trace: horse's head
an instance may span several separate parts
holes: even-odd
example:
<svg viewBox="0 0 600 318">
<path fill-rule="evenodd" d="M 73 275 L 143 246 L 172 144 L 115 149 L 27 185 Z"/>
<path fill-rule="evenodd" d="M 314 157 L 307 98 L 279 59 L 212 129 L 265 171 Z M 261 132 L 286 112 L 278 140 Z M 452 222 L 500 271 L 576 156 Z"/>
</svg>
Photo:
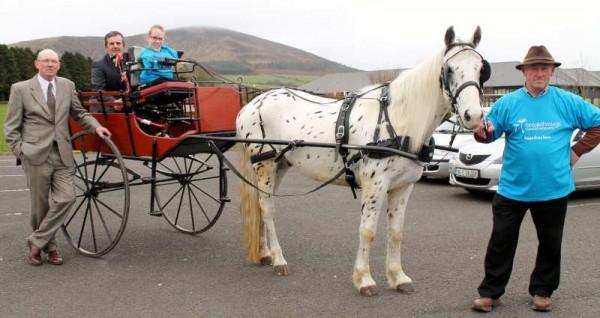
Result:
<svg viewBox="0 0 600 318">
<path fill-rule="evenodd" d="M 475 50 L 481 39 L 481 30 L 478 25 L 470 41 L 465 42 L 456 37 L 453 27 L 448 28 L 445 37 L 446 50 L 443 57 L 440 81 L 447 102 L 452 105 L 453 111 L 457 113 L 460 119 L 462 126 L 468 129 L 474 129 L 479 125 L 483 117 L 483 110 L 481 104 L 481 100 L 483 83 L 488 80 L 491 74 L 491 69 L 489 63 Z"/>
</svg>

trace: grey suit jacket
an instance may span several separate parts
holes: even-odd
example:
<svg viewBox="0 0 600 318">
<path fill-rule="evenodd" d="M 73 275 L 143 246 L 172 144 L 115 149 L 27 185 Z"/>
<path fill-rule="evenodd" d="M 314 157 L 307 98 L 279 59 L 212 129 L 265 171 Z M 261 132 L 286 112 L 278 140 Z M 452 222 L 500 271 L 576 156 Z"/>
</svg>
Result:
<svg viewBox="0 0 600 318">
<path fill-rule="evenodd" d="M 68 115 L 78 122 L 81 126 L 92 132 L 101 125 L 81 105 L 77 95 L 74 83 L 66 78 L 56 77 L 57 86 L 55 118 L 53 122 L 42 90 L 36 75 L 32 79 L 12 84 L 11 89 L 5 123 L 5 134 L 7 143 L 15 156 L 20 159 L 22 154 L 30 164 L 37 165 L 42 164 L 47 158 L 51 150 L 53 141 L 57 141 L 61 159 L 66 166 L 73 166 L 74 162 L 68 124 Z"/>
</svg>

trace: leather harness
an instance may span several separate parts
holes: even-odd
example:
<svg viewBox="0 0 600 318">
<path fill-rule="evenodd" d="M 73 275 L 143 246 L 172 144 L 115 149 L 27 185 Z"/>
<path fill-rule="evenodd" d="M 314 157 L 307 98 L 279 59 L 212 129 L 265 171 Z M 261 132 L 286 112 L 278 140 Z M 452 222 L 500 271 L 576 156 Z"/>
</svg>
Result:
<svg viewBox="0 0 600 318">
<path fill-rule="evenodd" d="M 345 179 L 353 193 L 354 198 L 356 198 L 355 189 L 360 189 L 360 187 L 356 182 L 355 174 L 350 168 L 350 166 L 365 156 L 372 158 L 379 159 L 385 158 L 394 155 L 386 152 L 361 150 L 353 156 L 348 159 L 348 150 L 340 146 L 348 143 L 349 138 L 348 134 L 350 113 L 357 99 L 365 93 L 358 95 L 354 92 L 345 98 L 341 106 L 336 125 L 335 133 L 336 143 L 336 152 L 334 160 L 337 160 L 338 153 L 341 157 L 344 165 Z M 373 89 L 383 88 L 379 101 L 380 107 L 378 119 L 372 142 L 366 145 L 396 149 L 405 152 L 409 152 L 411 144 L 410 136 L 398 136 L 391 124 L 388 111 L 389 101 L 389 82 Z M 433 157 L 433 153 L 435 146 L 434 140 L 432 136 L 428 145 L 423 145 L 417 156 L 419 162 L 430 162 Z M 385 124 L 390 138 L 385 140 L 379 140 L 380 132 L 380 125 Z"/>
</svg>

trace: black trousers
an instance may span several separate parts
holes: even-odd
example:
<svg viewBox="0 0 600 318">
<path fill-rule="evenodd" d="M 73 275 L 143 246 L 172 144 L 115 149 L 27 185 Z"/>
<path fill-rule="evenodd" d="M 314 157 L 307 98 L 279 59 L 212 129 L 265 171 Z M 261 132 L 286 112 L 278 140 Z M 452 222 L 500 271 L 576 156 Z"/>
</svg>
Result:
<svg viewBox="0 0 600 318">
<path fill-rule="evenodd" d="M 529 210 L 536 229 L 538 241 L 538 247 L 535 267 L 530 277 L 529 290 L 530 295 L 537 295 L 549 298 L 559 285 L 560 277 L 561 247 L 567 204 L 567 197 L 547 201 L 535 202 L 525 202 L 513 200 L 497 194 L 493 200 L 493 229 L 488 245 L 485 260 L 485 276 L 478 289 L 480 296 L 489 297 L 496 299 L 503 295 L 512 271 L 514 258 L 518 243 L 520 227 L 525 214 Z"/>
</svg>

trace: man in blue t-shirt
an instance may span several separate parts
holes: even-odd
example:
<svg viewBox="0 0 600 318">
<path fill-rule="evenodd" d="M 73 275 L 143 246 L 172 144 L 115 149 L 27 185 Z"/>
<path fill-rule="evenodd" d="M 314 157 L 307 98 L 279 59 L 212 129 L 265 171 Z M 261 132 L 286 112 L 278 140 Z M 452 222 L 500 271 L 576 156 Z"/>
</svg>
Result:
<svg viewBox="0 0 600 318">
<path fill-rule="evenodd" d="M 594 148 L 600 141 L 600 109 L 571 93 L 548 84 L 556 69 L 562 63 L 556 62 L 544 46 L 532 46 L 521 64 L 515 66 L 525 77 L 525 86 L 501 98 L 494 104 L 484 123 L 474 132 L 478 142 L 492 142 L 504 134 L 506 139 L 498 190 L 492 202 L 493 216 L 493 229 L 488 245 L 485 261 L 485 276 L 478 289 L 480 297 L 473 302 L 472 309 L 489 313 L 499 302 L 499 298 L 503 295 L 511 273 L 519 236 L 520 227 L 525 214 L 529 210 L 536 229 L 539 242 L 535 267 L 530 277 L 529 290 L 532 300 L 532 309 L 539 311 L 550 311 L 552 305 L 550 297 L 559 286 L 562 237 L 567 207 L 567 197 L 575 189 L 571 169 L 580 156 Z M 571 135 L 575 129 L 587 130 L 587 135 L 570 148 Z"/>
</svg>

